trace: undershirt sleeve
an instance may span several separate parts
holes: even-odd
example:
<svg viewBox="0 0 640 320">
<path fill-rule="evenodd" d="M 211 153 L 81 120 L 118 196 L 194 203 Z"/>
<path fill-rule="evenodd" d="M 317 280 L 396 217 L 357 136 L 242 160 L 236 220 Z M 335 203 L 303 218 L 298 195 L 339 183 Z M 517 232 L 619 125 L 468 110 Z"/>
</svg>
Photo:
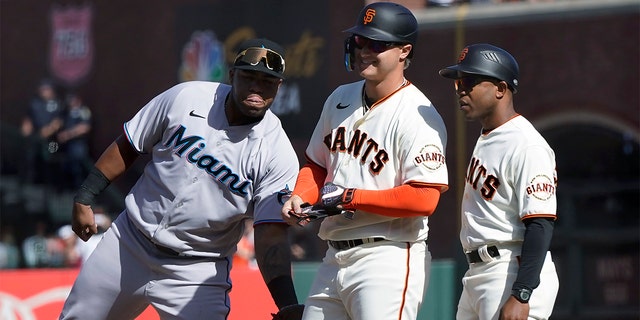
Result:
<svg viewBox="0 0 640 320">
<path fill-rule="evenodd" d="M 354 193 L 353 199 L 350 203 L 343 206 L 346 209 L 357 209 L 381 215 L 393 217 L 401 217 L 430 216 L 435 210 L 439 201 L 440 195 L 440 187 L 436 187 L 415 184 L 405 184 L 393 188 L 382 190 L 372 190 L 356 189 Z"/>
<path fill-rule="evenodd" d="M 308 161 L 301 169 L 298 175 L 295 187 L 291 195 L 298 195 L 306 202 L 313 204 L 320 200 L 320 190 L 322 187 L 327 175 L 327 170 L 311 161 Z"/>
<path fill-rule="evenodd" d="M 550 246 L 554 225 L 554 221 L 549 218 L 537 217 L 539 218 L 531 218 L 523 220 L 526 227 L 520 260 L 520 265 L 517 277 L 511 289 L 518 289 L 527 288 L 533 290 L 540 284 L 540 273 Z"/>
</svg>

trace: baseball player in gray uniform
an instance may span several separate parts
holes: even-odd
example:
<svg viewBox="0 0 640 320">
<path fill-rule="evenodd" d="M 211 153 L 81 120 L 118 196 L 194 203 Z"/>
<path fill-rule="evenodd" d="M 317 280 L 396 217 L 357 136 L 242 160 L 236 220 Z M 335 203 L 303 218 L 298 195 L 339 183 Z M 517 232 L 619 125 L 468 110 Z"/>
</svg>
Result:
<svg viewBox="0 0 640 320">
<path fill-rule="evenodd" d="M 472 44 L 463 49 L 456 64 L 440 70 L 440 75 L 454 80 L 460 108 L 468 120 L 478 120 L 482 126 L 482 131 L 473 151 L 466 176 L 462 203 L 460 240 L 470 266 L 462 280 L 463 290 L 459 302 L 456 320 L 503 320 L 548 319 L 552 312 L 559 285 L 555 268 L 549 249 L 556 217 L 556 168 L 554 152 L 529 121 L 514 110 L 513 97 L 518 87 L 519 66 L 513 56 L 503 49 L 489 44 Z"/>
<path fill-rule="evenodd" d="M 63 307 L 60 319 L 133 319 L 151 304 L 163 319 L 226 319 L 230 311 L 229 291 L 233 287 L 229 276 L 232 258 L 243 232 L 244 220 L 253 218 L 255 226 L 255 249 L 258 266 L 278 308 L 298 304 L 291 277 L 290 248 L 287 238 L 287 225 L 281 218 L 280 209 L 295 181 L 299 167 L 295 152 L 278 119 L 269 109 L 283 80 L 285 66 L 284 51 L 277 43 L 264 39 L 251 39 L 241 44 L 233 66 L 229 72 L 230 84 L 197 81 L 181 83 L 156 96 L 124 125 L 124 133 L 106 149 L 77 193 L 73 209 L 72 229 L 85 242 L 97 231 L 91 206 L 96 196 L 130 167 L 140 153 L 152 155 L 142 174 L 125 198 L 125 210 L 119 215 L 82 268 Z"/>
<path fill-rule="evenodd" d="M 292 224 L 309 220 L 304 203 L 317 204 L 326 209 L 344 209 L 343 213 L 327 217 L 320 223 L 319 238 L 328 241 L 329 246 L 306 301 L 303 319 L 362 320 L 416 319 L 429 279 L 431 257 L 426 241 L 428 237 L 428 218 L 436 208 L 441 195 L 449 187 L 445 160 L 446 130 L 443 120 L 429 99 L 404 77 L 417 37 L 417 21 L 408 9 L 398 4 L 387 2 L 375 2 L 362 9 L 346 40 L 345 55 L 348 69 L 358 71 L 363 80 L 339 86 L 327 99 L 306 151 L 307 162 L 301 170 L 290 200 L 283 207 L 283 217 Z"/>
</svg>

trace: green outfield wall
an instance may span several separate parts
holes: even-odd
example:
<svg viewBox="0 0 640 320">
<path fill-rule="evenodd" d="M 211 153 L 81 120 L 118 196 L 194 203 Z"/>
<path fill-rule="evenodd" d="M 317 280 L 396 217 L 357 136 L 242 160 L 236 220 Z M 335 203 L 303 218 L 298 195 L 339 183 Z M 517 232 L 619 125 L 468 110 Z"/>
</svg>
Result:
<svg viewBox="0 0 640 320">
<path fill-rule="evenodd" d="M 457 299 L 455 293 L 457 284 L 456 281 L 455 264 L 454 260 L 444 259 L 442 260 L 433 260 L 432 265 L 429 287 L 423 301 L 424 302 L 418 316 L 418 320 L 451 320 L 455 319 L 455 310 Z M 293 264 L 293 277 L 299 301 L 305 301 L 320 263 L 314 262 L 307 263 L 299 262 Z"/>
</svg>

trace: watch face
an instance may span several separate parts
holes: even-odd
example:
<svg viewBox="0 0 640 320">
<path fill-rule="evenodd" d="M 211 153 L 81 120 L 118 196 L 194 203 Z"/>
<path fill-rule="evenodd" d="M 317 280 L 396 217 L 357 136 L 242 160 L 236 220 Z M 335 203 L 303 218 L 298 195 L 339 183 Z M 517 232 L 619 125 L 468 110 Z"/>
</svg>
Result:
<svg viewBox="0 0 640 320">
<path fill-rule="evenodd" d="M 532 293 L 531 290 L 524 288 L 526 289 L 514 290 L 512 294 L 521 302 L 523 303 L 527 303 L 528 302 L 530 298 Z"/>
</svg>

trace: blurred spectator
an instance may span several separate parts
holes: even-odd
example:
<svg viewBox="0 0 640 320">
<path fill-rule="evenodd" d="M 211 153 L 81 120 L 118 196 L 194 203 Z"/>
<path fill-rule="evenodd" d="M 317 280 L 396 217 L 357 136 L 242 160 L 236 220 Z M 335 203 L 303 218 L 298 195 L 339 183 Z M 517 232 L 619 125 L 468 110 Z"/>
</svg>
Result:
<svg viewBox="0 0 640 320">
<path fill-rule="evenodd" d="M 26 166 L 23 166 L 24 170 L 23 177 L 27 183 L 42 182 L 36 178 L 44 178 L 46 183 L 49 173 L 50 155 L 56 152 L 58 148 L 55 135 L 62 125 L 62 119 L 63 105 L 59 100 L 53 83 L 49 80 L 42 80 L 39 84 L 36 97 L 32 98 L 29 105 L 26 116 L 22 119 L 21 132 L 26 139 Z"/>
<path fill-rule="evenodd" d="M 65 246 L 64 241 L 55 234 L 46 234 L 46 243 L 47 253 L 49 257 L 49 261 L 48 265 L 44 266 L 50 268 L 58 268 L 65 267 Z"/>
<path fill-rule="evenodd" d="M 242 265 L 252 268 L 257 268 L 257 263 L 255 259 L 254 240 L 253 219 L 245 219 L 245 228 L 243 236 L 237 245 L 237 250 L 234 255 L 233 262 L 234 267 Z"/>
<path fill-rule="evenodd" d="M 35 233 L 27 237 L 22 243 L 22 254 L 25 267 L 30 268 L 56 268 L 64 266 L 64 245 L 61 239 L 54 235 L 49 235 L 46 221 L 40 219 L 35 222 Z"/>
<path fill-rule="evenodd" d="M 89 143 L 88 139 L 91 128 L 91 111 L 83 102 L 82 97 L 76 93 L 69 93 L 66 97 L 66 102 L 67 108 L 63 120 L 63 125 L 62 129 L 57 135 L 57 140 L 60 145 L 60 150 L 64 155 L 62 172 L 70 178 L 65 180 L 68 184 L 66 187 L 74 190 L 79 187 L 85 177 L 88 173 L 87 164 L 91 165 L 93 161 L 89 158 Z"/>
<path fill-rule="evenodd" d="M 35 227 L 35 233 L 25 239 L 22 243 L 22 251 L 24 263 L 27 268 L 49 267 L 51 262 L 51 257 L 48 251 L 47 238 L 46 231 L 47 233 L 47 224 L 41 220 L 37 220 Z"/>
<path fill-rule="evenodd" d="M 12 269 L 20 267 L 20 251 L 16 243 L 14 236 L 13 227 L 7 224 L 2 224 L 0 227 L 0 269 Z"/>
<path fill-rule="evenodd" d="M 79 250 L 78 249 L 79 243 L 77 235 L 73 231 L 71 225 L 64 225 L 58 229 L 57 234 L 58 238 L 62 241 L 63 247 L 63 258 L 64 256 L 63 265 L 64 267 L 73 268 L 80 267 L 82 262 L 82 258 Z"/>
</svg>

